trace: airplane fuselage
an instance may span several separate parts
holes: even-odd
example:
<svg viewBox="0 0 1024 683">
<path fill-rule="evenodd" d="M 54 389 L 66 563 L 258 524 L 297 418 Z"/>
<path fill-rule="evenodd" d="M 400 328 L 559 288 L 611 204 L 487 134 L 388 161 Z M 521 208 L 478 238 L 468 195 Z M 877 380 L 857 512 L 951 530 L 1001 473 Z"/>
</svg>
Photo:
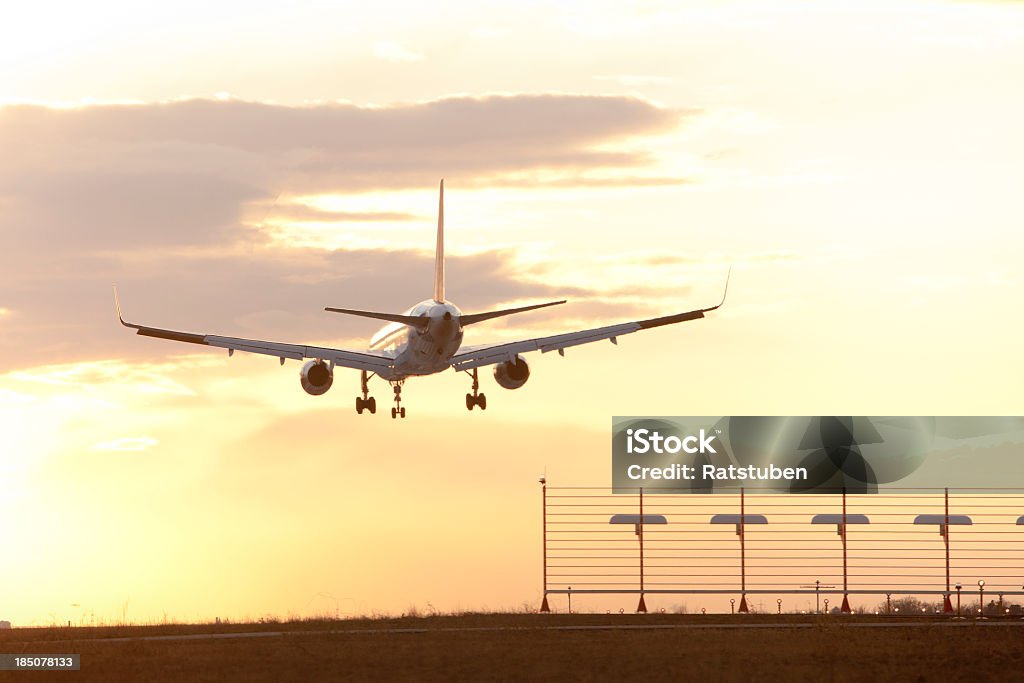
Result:
<svg viewBox="0 0 1024 683">
<path fill-rule="evenodd" d="M 452 357 L 456 354 L 462 343 L 463 331 L 460 319 L 463 312 L 453 303 L 446 301 L 440 303 L 433 300 L 425 300 L 408 309 L 403 315 L 429 318 L 429 324 L 423 330 L 401 323 L 390 323 L 379 330 L 371 339 L 369 349 L 393 354 L 394 366 L 392 375 L 384 379 L 399 380 L 409 376 L 427 375 L 443 371 L 450 367 Z"/>
</svg>

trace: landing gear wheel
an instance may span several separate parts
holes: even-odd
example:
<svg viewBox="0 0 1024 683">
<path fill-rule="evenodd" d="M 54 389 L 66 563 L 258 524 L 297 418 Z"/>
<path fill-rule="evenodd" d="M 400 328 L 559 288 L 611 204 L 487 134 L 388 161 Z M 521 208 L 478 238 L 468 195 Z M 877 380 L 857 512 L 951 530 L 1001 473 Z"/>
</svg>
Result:
<svg viewBox="0 0 1024 683">
<path fill-rule="evenodd" d="M 474 406 L 479 406 L 482 410 L 486 410 L 486 398 L 484 394 L 478 394 L 479 385 L 478 376 L 478 370 L 475 368 L 470 371 L 464 371 L 471 375 L 473 381 L 472 386 L 472 393 L 466 393 L 466 406 L 471 412 Z"/>
<path fill-rule="evenodd" d="M 373 415 L 376 411 L 376 405 L 375 398 L 368 396 L 368 381 L 370 376 L 366 371 L 362 371 L 360 381 L 362 396 L 356 398 L 356 412 L 361 415 L 366 409 Z"/>
<path fill-rule="evenodd" d="M 405 408 L 401 406 L 401 393 L 403 380 L 397 380 L 392 383 L 394 392 L 394 399 L 395 405 L 392 409 L 392 418 L 394 419 L 399 416 L 404 418 L 406 414 Z"/>
</svg>

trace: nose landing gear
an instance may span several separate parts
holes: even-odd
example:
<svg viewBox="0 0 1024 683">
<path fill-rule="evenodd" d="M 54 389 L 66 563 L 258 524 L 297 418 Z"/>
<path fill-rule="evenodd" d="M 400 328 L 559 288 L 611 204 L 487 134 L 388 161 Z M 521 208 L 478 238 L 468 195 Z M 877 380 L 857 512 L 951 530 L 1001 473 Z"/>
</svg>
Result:
<svg viewBox="0 0 1024 683">
<path fill-rule="evenodd" d="M 361 387 L 362 397 L 356 397 L 356 410 L 357 414 L 362 414 L 364 410 L 368 410 L 371 414 L 375 414 L 376 410 L 376 402 L 374 397 L 368 397 L 368 382 L 369 376 L 365 370 L 361 372 Z"/>
<path fill-rule="evenodd" d="M 478 374 L 477 368 L 474 368 L 470 371 L 465 371 L 471 374 L 473 380 L 472 387 L 472 393 L 466 393 L 466 409 L 472 411 L 475 406 L 479 406 L 481 410 L 486 410 L 486 395 L 478 392 L 479 387 Z"/>
<path fill-rule="evenodd" d="M 405 408 L 401 406 L 401 390 L 403 382 L 401 379 L 397 381 L 393 381 L 392 384 L 394 391 L 394 397 L 395 405 L 391 410 L 391 415 L 394 420 L 396 417 L 406 418 L 406 412 Z"/>
</svg>

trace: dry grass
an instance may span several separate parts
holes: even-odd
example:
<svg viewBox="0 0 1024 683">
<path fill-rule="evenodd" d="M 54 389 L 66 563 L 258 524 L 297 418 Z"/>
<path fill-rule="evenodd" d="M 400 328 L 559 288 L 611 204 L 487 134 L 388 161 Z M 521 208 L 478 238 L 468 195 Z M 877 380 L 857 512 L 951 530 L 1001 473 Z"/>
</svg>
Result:
<svg viewBox="0 0 1024 683">
<path fill-rule="evenodd" d="M 75 680 L 263 681 L 352 680 L 605 680 L 611 678 L 740 680 L 933 681 L 956 680 L 1018 680 L 1024 657 L 1020 621 L 951 627 L 944 620 L 925 627 L 853 628 L 849 619 L 765 615 L 744 617 L 659 614 L 649 615 L 444 615 L 420 618 L 295 622 L 282 624 L 178 625 L 84 629 L 18 629 L 0 634 L 0 652 L 76 652 L 82 655 L 82 669 Z M 606 630 L 551 630 L 536 627 L 620 624 L 813 623 L 814 628 Z M 108 642 L 113 637 L 244 631 L 285 632 L 271 637 L 206 640 L 164 640 Z M 447 630 L 510 627 L 514 630 Z M 413 633 L 393 632 L 386 629 L 423 629 Z"/>
</svg>

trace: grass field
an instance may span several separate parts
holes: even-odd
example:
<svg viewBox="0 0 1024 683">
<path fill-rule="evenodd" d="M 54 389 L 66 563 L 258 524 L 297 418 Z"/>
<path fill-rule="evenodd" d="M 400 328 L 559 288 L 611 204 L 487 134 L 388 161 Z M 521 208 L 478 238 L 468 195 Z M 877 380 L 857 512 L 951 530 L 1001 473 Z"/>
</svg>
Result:
<svg viewBox="0 0 1024 683">
<path fill-rule="evenodd" d="M 1024 663 L 1024 621 L 965 621 L 751 615 L 572 615 L 492 614 L 395 619 L 370 619 L 273 624 L 128 626 L 124 627 L 16 629 L 0 633 L 0 653 L 81 653 L 81 672 L 16 674 L 32 679 L 213 681 L 406 680 L 597 680 L 617 679 L 670 680 L 812 680 L 869 681 L 1020 680 Z M 191 634 L 257 634 L 240 637 L 180 639 Z"/>
</svg>

